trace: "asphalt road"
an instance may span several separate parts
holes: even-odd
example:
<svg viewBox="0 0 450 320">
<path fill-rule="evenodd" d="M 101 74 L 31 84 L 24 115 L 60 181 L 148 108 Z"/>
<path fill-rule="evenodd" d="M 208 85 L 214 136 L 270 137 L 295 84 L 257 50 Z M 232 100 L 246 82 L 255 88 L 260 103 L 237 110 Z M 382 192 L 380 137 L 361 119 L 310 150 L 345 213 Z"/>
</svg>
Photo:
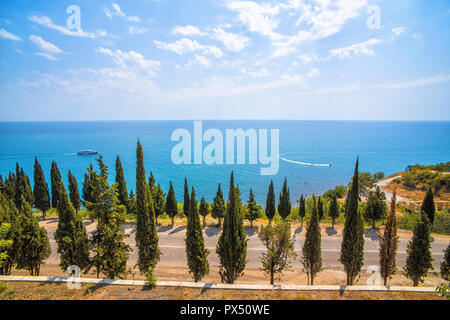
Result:
<svg viewBox="0 0 450 320">
<path fill-rule="evenodd" d="M 175 226 L 174 228 L 168 227 L 158 227 L 159 244 L 163 254 L 158 266 L 177 267 L 186 267 L 185 240 L 185 226 Z M 331 229 L 322 229 L 322 255 L 324 268 L 342 268 L 342 264 L 338 260 L 340 255 L 341 241 L 342 240 L 340 226 L 337 226 L 337 232 Z M 254 231 L 255 229 L 246 228 L 248 239 L 248 261 L 246 268 L 258 269 L 261 265 L 260 258 L 262 253 L 265 249 Z M 373 230 L 368 230 L 365 239 L 365 266 L 374 265 L 379 265 L 379 239 Z M 207 227 L 204 231 L 205 245 L 210 251 L 208 258 L 211 266 L 219 266 L 219 259 L 215 252 L 220 230 L 214 227 Z M 450 242 L 450 238 L 445 236 L 437 236 L 433 239 L 432 246 L 432 253 L 434 260 L 433 264 L 437 272 L 444 256 L 443 250 L 446 249 Z M 397 262 L 398 267 L 401 268 L 405 265 L 407 244 L 410 239 L 411 233 L 409 232 L 401 231 L 398 251 Z M 49 236 L 52 252 L 48 262 L 58 262 L 58 257 L 53 234 L 57 226 L 57 220 L 49 219 L 44 224 Z M 131 236 L 125 240 L 134 250 L 130 253 L 129 264 L 136 264 L 137 256 L 134 237 L 135 229 L 130 227 L 125 229 Z M 304 228 L 300 233 L 298 228 L 295 232 L 295 246 L 298 254 L 301 255 L 301 248 L 303 244 L 305 231 Z M 94 231 L 95 225 L 89 222 L 85 222 L 88 232 Z"/>
</svg>

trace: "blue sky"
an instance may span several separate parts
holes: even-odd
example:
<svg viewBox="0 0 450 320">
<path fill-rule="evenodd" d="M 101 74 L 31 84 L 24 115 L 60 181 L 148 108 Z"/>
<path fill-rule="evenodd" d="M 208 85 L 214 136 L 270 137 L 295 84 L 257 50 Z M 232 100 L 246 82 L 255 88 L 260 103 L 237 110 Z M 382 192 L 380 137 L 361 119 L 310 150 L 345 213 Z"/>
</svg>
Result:
<svg viewBox="0 0 450 320">
<path fill-rule="evenodd" d="M 426 1 L 412 0 L 381 1 L 361 0 L 293 0 L 271 1 L 207 0 L 172 1 L 168 0 L 123 1 L 45 1 L 1 0 L 0 8 L 0 120 L 5 121 L 199 119 L 316 119 L 339 120 L 450 120 L 450 2 L 443 0 Z M 81 28 L 69 29 L 66 23 L 69 15 L 66 10 L 71 4 L 80 7 Z M 372 20 L 379 8 L 379 20 Z M 367 23 L 380 21 L 379 26 Z"/>
</svg>

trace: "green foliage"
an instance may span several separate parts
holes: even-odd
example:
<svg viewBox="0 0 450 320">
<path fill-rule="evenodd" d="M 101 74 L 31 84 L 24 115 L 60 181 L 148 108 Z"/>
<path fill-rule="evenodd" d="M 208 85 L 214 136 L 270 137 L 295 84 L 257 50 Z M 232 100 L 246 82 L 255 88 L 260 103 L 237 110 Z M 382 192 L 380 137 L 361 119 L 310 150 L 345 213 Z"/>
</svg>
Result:
<svg viewBox="0 0 450 320">
<path fill-rule="evenodd" d="M 146 180 L 144 164 L 144 156 L 142 146 L 138 140 L 137 149 L 136 189 L 137 194 L 136 203 L 137 212 L 136 235 L 136 244 L 138 251 L 138 261 L 137 265 L 141 273 L 145 274 L 150 268 L 154 269 L 159 261 L 161 253 L 158 243 L 158 237 L 156 229 L 155 210 L 149 187 Z"/>
<path fill-rule="evenodd" d="M 448 285 L 444 284 L 440 284 L 436 289 L 436 292 L 443 297 L 446 297 L 450 299 L 450 289 Z"/>
<path fill-rule="evenodd" d="M 34 199 L 34 206 L 38 209 L 42 211 L 44 219 L 46 211 L 50 209 L 50 197 L 47 182 L 46 184 L 44 173 L 36 157 L 35 156 L 34 173 L 34 187 L 33 191 Z"/>
<path fill-rule="evenodd" d="M 190 212 L 188 216 L 186 236 L 186 251 L 188 267 L 193 277 L 195 282 L 197 282 L 204 278 L 209 272 L 209 263 L 207 259 L 209 252 L 205 247 L 202 229 L 200 225 L 199 213 L 197 201 L 195 197 L 195 189 L 192 187 L 190 203 L 189 208 L 190 208 Z M 204 198 L 201 199 L 205 204 Z"/>
<path fill-rule="evenodd" d="M 344 269 L 347 274 L 347 285 L 353 285 L 360 272 L 364 262 L 364 231 L 363 220 L 361 216 L 361 212 L 358 209 L 359 189 L 360 191 L 358 169 L 359 160 L 357 160 L 355 170 L 346 204 L 346 214 L 345 212 L 346 219 L 343 234 L 343 238 L 341 248 L 340 262 L 344 265 Z"/>
<path fill-rule="evenodd" d="M 322 220 L 324 216 L 324 212 L 323 203 L 321 197 L 319 196 L 318 198 L 317 209 L 319 221 L 321 221 Z"/>
<path fill-rule="evenodd" d="M 312 216 L 307 228 L 304 244 L 302 248 L 302 254 L 301 261 L 307 274 L 308 280 L 308 284 L 314 285 L 314 280 L 317 274 L 322 271 L 321 239 L 321 235 L 319 222 L 318 209 L 315 202 L 315 197 L 313 197 L 314 204 Z"/>
<path fill-rule="evenodd" d="M 328 213 L 332 220 L 332 228 L 334 228 L 334 226 L 337 218 L 338 219 L 340 215 L 340 210 L 338 201 L 336 195 L 333 195 L 331 199 L 331 201 Z"/>
<path fill-rule="evenodd" d="M 57 212 L 58 210 L 58 226 L 55 232 L 54 237 L 58 247 L 57 251 L 60 257 L 60 267 L 64 273 L 70 265 L 77 265 L 82 271 L 89 267 L 89 242 L 85 226 L 84 225 L 81 216 L 77 214 L 72 203 L 70 203 L 66 194 L 65 191 L 58 203 Z M 71 175 L 69 172 L 69 181 Z"/>
<path fill-rule="evenodd" d="M 172 226 L 174 225 L 174 217 L 178 214 L 177 201 L 175 196 L 175 192 L 173 186 L 172 181 L 170 181 L 170 186 L 165 205 L 165 210 L 166 212 L 169 216 L 171 218 Z"/>
<path fill-rule="evenodd" d="M 396 209 L 396 196 L 395 191 L 391 200 L 390 210 L 388 214 L 386 224 L 383 235 L 380 240 L 380 247 L 379 251 L 380 257 L 380 271 L 381 275 L 384 280 L 384 285 L 387 286 L 387 280 L 391 278 L 397 271 L 396 264 L 396 258 L 398 246 L 397 226 Z"/>
<path fill-rule="evenodd" d="M 6 195 L 0 192 L 0 225 L 6 225 L 10 227 L 4 227 L 2 233 L 2 241 L 12 241 L 12 246 L 6 245 L 10 242 L 4 242 L 5 246 L 1 249 L 3 256 L 2 261 L 0 265 L 0 275 L 9 275 L 15 260 L 16 252 L 14 245 L 15 232 L 17 231 L 16 225 L 16 221 L 18 214 L 17 209 L 12 199 L 8 199 Z"/>
<path fill-rule="evenodd" d="M 245 218 L 250 221 L 251 225 L 252 228 L 253 226 L 253 222 L 261 216 L 261 207 L 256 203 L 252 189 L 250 189 L 249 199 L 247 203 L 246 210 Z"/>
<path fill-rule="evenodd" d="M 95 173 L 92 165 L 92 163 L 88 169 L 88 173 L 85 173 L 84 178 L 83 187 L 82 191 L 84 202 L 93 202 L 92 197 L 92 191 L 94 187 L 93 182 L 94 184 L 94 177 Z"/>
<path fill-rule="evenodd" d="M 188 184 L 187 180 L 185 177 L 184 190 L 184 198 L 183 209 L 183 213 L 187 218 L 188 216 L 190 211 L 189 206 L 190 200 Z"/>
<path fill-rule="evenodd" d="M 71 172 L 70 169 L 68 174 L 69 186 L 69 190 L 70 200 L 77 214 L 79 209 L 80 211 L 81 205 L 81 201 L 77 181 L 75 177 Z M 62 197 L 64 197 L 65 191 L 66 190 L 62 190 Z"/>
<path fill-rule="evenodd" d="M 20 214 L 16 222 L 16 228 L 15 237 L 13 241 L 14 250 L 16 254 L 15 261 L 17 269 L 25 269 L 33 276 L 39 276 L 41 266 L 49 256 L 51 252 L 49 241 L 46 230 L 42 227 L 40 228 L 37 220 L 32 213 L 31 207 L 22 195 L 22 199 L 20 209 Z"/>
<path fill-rule="evenodd" d="M 408 244 L 406 265 L 404 269 L 406 277 L 410 278 L 413 282 L 413 286 L 418 286 L 418 284 L 423 282 L 429 270 L 433 270 L 431 250 L 429 227 L 429 222 L 426 215 L 421 215 L 421 218 L 415 227 L 412 240 Z"/>
<path fill-rule="evenodd" d="M 90 241 L 93 255 L 87 269 L 94 267 L 98 278 L 101 272 L 108 278 L 113 279 L 117 277 L 121 278 L 128 273 L 126 265 L 131 249 L 129 245 L 125 244 L 124 239 L 130 236 L 120 231 L 125 220 L 126 214 L 126 208 L 119 204 L 117 196 L 117 185 L 111 187 L 108 183 L 108 169 L 101 156 L 96 160 L 100 168 L 100 174 L 91 174 L 94 179 L 92 194 L 92 198 L 93 202 L 87 202 L 86 206 L 98 220 L 97 228 L 93 233 Z"/>
<path fill-rule="evenodd" d="M 200 204 L 199 212 L 200 214 L 203 218 L 203 226 L 206 226 L 206 217 L 209 213 L 210 209 L 210 205 L 206 202 L 205 198 L 202 196 Z M 192 204 L 192 199 L 191 201 Z M 192 196 L 190 197 L 192 198 Z M 192 210 L 191 211 L 192 213 Z"/>
<path fill-rule="evenodd" d="M 1 223 L 0 226 L 0 270 L 4 268 L 5 265 L 9 259 L 9 253 L 11 250 L 13 243 L 13 241 L 9 236 L 11 228 L 11 225 L 7 223 Z"/>
<path fill-rule="evenodd" d="M 127 187 L 125 178 L 122 164 L 119 156 L 117 156 L 115 165 L 116 173 L 115 181 L 117 185 L 118 195 L 119 205 L 124 205 L 127 209 L 127 213 L 129 210 L 129 200 Z"/>
<path fill-rule="evenodd" d="M 219 184 L 216 196 L 213 201 L 211 213 L 212 217 L 219 220 L 219 226 L 221 226 L 221 220 L 224 216 L 225 212 L 225 203 L 223 198 L 223 194 L 221 189 L 221 185 Z"/>
<path fill-rule="evenodd" d="M 285 271 L 290 269 L 291 265 L 288 259 L 295 259 L 297 255 L 295 252 L 295 248 L 294 244 L 295 240 L 293 236 L 291 236 L 291 228 L 289 222 L 283 222 L 273 227 L 270 224 L 262 228 L 258 235 L 259 238 L 266 248 L 268 252 L 264 252 L 261 257 L 262 266 L 262 270 L 270 279 L 270 284 L 273 285 L 275 276 L 281 277 L 281 274 Z"/>
<path fill-rule="evenodd" d="M 444 259 L 441 264 L 440 267 L 441 270 L 440 271 L 442 278 L 443 278 L 448 281 L 450 281 L 450 243 L 449 246 L 447 248 L 444 252 Z"/>
<path fill-rule="evenodd" d="M 275 198 L 273 181 L 271 181 L 267 195 L 266 202 L 266 207 L 265 212 L 266 216 L 269 220 L 269 223 L 270 225 L 276 213 Z"/>
<path fill-rule="evenodd" d="M 155 217 L 156 222 L 157 222 L 157 218 L 165 213 L 165 195 L 159 183 L 158 182 L 158 187 L 157 185 L 156 189 L 153 200 L 154 205 Z"/>
<path fill-rule="evenodd" d="M 230 188 L 224 220 L 223 230 L 219 238 L 216 251 L 220 259 L 220 268 L 219 272 L 221 277 L 222 282 L 233 284 L 238 277 L 242 276 L 247 262 L 247 241 L 242 218 L 240 197 L 238 188 L 234 186 L 234 176 L 232 171 L 230 181 Z"/>
<path fill-rule="evenodd" d="M 304 194 L 302 194 L 299 201 L 299 210 L 298 214 L 301 219 L 301 224 L 303 228 L 303 222 L 306 215 L 306 206 L 305 199 L 303 195 Z"/>
<path fill-rule="evenodd" d="M 372 227 L 375 228 L 376 222 L 385 218 L 386 217 L 387 209 L 385 202 L 386 198 L 384 192 L 383 193 L 377 185 L 375 192 L 370 191 L 369 195 L 364 212 L 364 220 L 372 222 Z"/>
<path fill-rule="evenodd" d="M 281 217 L 285 220 L 286 220 L 291 213 L 291 204 L 290 200 L 289 189 L 287 186 L 287 178 L 285 178 L 282 190 L 279 196 L 278 208 L 278 212 Z"/>
<path fill-rule="evenodd" d="M 426 214 L 428 219 L 432 225 L 433 223 L 434 225 L 435 213 L 435 207 L 433 193 L 431 187 L 430 187 L 426 194 L 423 202 L 421 208 L 421 214 Z"/>
<path fill-rule="evenodd" d="M 65 188 L 62 180 L 60 172 L 57 165 L 55 161 L 52 161 L 51 170 L 51 186 L 52 202 L 52 206 L 53 208 L 57 208 L 58 202 L 60 200 L 61 196 L 65 190 L 63 191 L 64 187 Z"/>
<path fill-rule="evenodd" d="M 135 218 L 137 214 L 137 206 L 136 195 L 135 195 L 133 190 L 130 190 L 130 193 L 128 199 L 128 206 L 127 213 L 129 217 Z"/>
<path fill-rule="evenodd" d="M 144 274 L 146 275 L 145 282 L 145 286 L 148 288 L 152 289 L 156 287 L 157 283 L 157 278 L 155 272 L 155 268 L 154 268 L 151 266 L 149 266 L 149 268 L 147 272 Z"/>
<path fill-rule="evenodd" d="M 420 187 L 425 188 L 431 187 L 435 192 L 439 192 L 441 190 L 448 191 L 450 188 L 450 175 L 448 174 L 450 171 L 450 162 L 442 163 L 435 165 L 426 166 L 422 165 L 416 165 L 411 168 L 410 172 L 405 173 L 403 176 L 398 179 L 398 183 L 403 183 L 406 187 L 411 189 Z"/>
<path fill-rule="evenodd" d="M 327 198 L 331 199 L 335 196 L 338 198 L 344 198 L 346 193 L 347 193 L 347 187 L 340 185 L 341 186 L 337 186 L 333 189 L 331 189 L 327 191 L 323 194 L 323 198 Z"/>
</svg>

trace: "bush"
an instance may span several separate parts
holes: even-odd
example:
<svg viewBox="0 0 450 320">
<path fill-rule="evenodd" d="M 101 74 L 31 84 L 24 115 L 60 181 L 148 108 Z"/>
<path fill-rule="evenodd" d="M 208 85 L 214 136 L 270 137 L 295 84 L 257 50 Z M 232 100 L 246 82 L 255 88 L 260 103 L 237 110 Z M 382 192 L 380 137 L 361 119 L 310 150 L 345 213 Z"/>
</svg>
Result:
<svg viewBox="0 0 450 320">
<path fill-rule="evenodd" d="M 430 231 L 433 233 L 448 235 L 450 235 L 450 214 L 446 211 L 440 211 L 436 213 L 434 223 Z M 414 228 L 420 218 L 418 214 L 408 212 L 398 219 L 398 225 L 400 229 L 409 230 L 414 230 Z"/>
</svg>

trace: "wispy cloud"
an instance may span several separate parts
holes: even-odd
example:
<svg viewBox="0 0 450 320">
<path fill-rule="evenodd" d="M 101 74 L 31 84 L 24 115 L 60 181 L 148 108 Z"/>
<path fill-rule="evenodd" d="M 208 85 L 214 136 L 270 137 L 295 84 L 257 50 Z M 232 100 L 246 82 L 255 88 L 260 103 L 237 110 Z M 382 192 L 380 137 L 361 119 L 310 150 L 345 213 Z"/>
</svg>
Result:
<svg viewBox="0 0 450 320">
<path fill-rule="evenodd" d="M 213 38 L 214 38 L 221 41 L 225 46 L 227 50 L 235 52 L 238 52 L 244 49 L 248 44 L 250 40 L 250 39 L 244 36 L 224 31 L 223 29 L 217 28 L 218 29 L 213 29 Z"/>
<path fill-rule="evenodd" d="M 120 6 L 116 3 L 112 3 L 111 8 L 104 8 L 104 12 L 107 17 L 112 19 L 115 16 L 121 17 L 131 22 L 140 22 L 141 20 L 139 17 L 135 16 L 128 16 L 121 10 Z"/>
<path fill-rule="evenodd" d="M 334 49 L 330 51 L 330 55 L 333 56 L 341 58 L 345 58 L 351 56 L 352 54 L 359 55 L 374 55 L 374 51 L 372 47 L 378 44 L 382 43 L 382 40 L 375 38 L 370 39 L 364 42 L 354 44 L 347 47 L 342 48 Z"/>
<path fill-rule="evenodd" d="M 61 49 L 52 43 L 44 40 L 42 37 L 34 35 L 30 35 L 29 39 L 32 42 L 42 51 L 35 54 L 48 58 L 46 59 L 54 60 L 58 60 L 58 59 L 55 55 L 61 54 L 65 53 Z"/>
<path fill-rule="evenodd" d="M 193 36 L 205 36 L 208 34 L 199 30 L 201 29 L 191 25 L 186 25 L 188 26 L 178 26 L 174 27 L 172 32 L 174 35 Z"/>
<path fill-rule="evenodd" d="M 180 55 L 193 52 L 200 51 L 204 54 L 210 54 L 217 58 L 222 57 L 223 53 L 221 49 L 217 47 L 209 45 L 203 45 L 196 41 L 197 40 L 193 40 L 186 38 L 182 39 L 172 43 L 168 43 L 160 41 L 154 40 L 156 47 L 160 49 L 172 51 Z"/>
<path fill-rule="evenodd" d="M 40 17 L 33 15 L 31 15 L 28 19 L 33 22 L 51 29 L 59 31 L 62 34 L 72 36 L 81 37 L 92 38 L 92 39 L 96 38 L 96 34 L 94 33 L 86 32 L 81 29 L 75 30 L 77 31 L 71 30 L 70 31 L 67 27 L 55 24 L 49 17 L 45 16 L 40 16 Z M 100 31 L 99 31 L 98 35 L 101 36 L 105 34 L 104 32 Z"/>
<path fill-rule="evenodd" d="M 21 41 L 22 39 L 18 36 L 9 32 L 2 28 L 1 30 L 0 28 L 0 38 L 10 40 L 17 41 Z"/>
</svg>

